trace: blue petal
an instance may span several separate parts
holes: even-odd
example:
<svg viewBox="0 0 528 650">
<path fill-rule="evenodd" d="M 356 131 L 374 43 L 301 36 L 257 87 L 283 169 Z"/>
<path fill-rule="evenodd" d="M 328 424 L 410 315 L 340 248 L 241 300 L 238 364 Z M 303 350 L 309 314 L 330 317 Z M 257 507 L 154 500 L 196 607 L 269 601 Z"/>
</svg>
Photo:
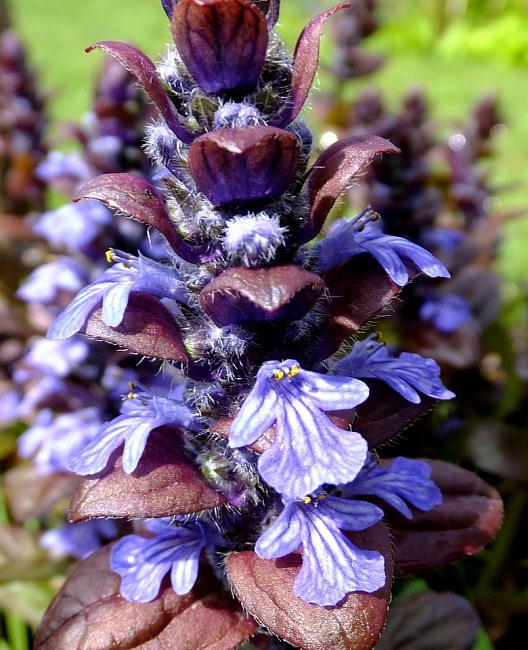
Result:
<svg viewBox="0 0 528 650">
<path fill-rule="evenodd" d="M 117 283 L 110 287 L 106 292 L 103 299 L 102 317 L 105 324 L 111 327 L 116 327 L 121 323 L 128 304 L 129 296 L 133 286 L 133 281 Z"/>
<path fill-rule="evenodd" d="M 308 517 L 303 517 L 305 532 L 303 536 L 303 561 L 301 569 L 294 583 L 294 593 L 305 601 L 322 606 L 330 606 L 335 605 L 351 592 L 360 591 L 372 593 L 383 587 L 386 582 L 384 558 L 379 552 L 359 549 L 342 534 L 332 522 L 318 515 L 317 509 L 312 508 Z"/>
<path fill-rule="evenodd" d="M 155 599 L 159 592 L 162 580 L 171 568 L 171 560 L 159 564 L 147 563 L 143 561 L 143 555 L 153 541 L 136 535 L 128 535 L 117 542 L 112 549 L 110 560 L 111 569 L 120 575 L 122 579 L 120 589 L 121 595 L 130 602 L 149 602 Z"/>
<path fill-rule="evenodd" d="M 128 417 L 124 416 L 120 416 L 103 426 L 98 434 L 79 452 L 72 456 L 67 464 L 69 470 L 81 475 L 86 475 L 95 474 L 105 469 L 109 459 L 113 452 L 122 444 L 133 425 Z"/>
<path fill-rule="evenodd" d="M 330 496 L 318 502 L 318 514 L 334 521 L 340 530 L 354 531 L 361 531 L 372 526 L 383 518 L 384 513 L 382 509 L 366 501 L 352 500 Z"/>
<path fill-rule="evenodd" d="M 153 420 L 141 418 L 133 428 L 131 434 L 125 440 L 125 444 L 123 453 L 122 464 L 124 471 L 128 474 L 132 473 L 138 465 L 145 448 L 150 432 L 162 423 L 157 424 L 156 420 Z"/>
<path fill-rule="evenodd" d="M 195 541 L 192 545 L 190 544 L 180 547 L 178 554 L 174 554 L 173 564 L 171 572 L 171 583 L 174 590 L 178 595 L 183 595 L 189 592 L 193 587 L 196 581 L 198 575 L 200 554 L 203 545 Z"/>
<path fill-rule="evenodd" d="M 255 547 L 255 551 L 260 557 L 270 559 L 284 556 L 295 551 L 299 547 L 302 542 L 300 519 L 294 516 L 295 503 L 288 503 L 278 517 L 262 534 L 257 541 Z"/>
<path fill-rule="evenodd" d="M 323 411 L 335 411 L 353 408 L 366 400 L 369 394 L 369 388 L 364 382 L 349 378 L 330 375 L 323 375 L 319 373 L 303 370 L 302 373 L 302 387 L 299 389 L 306 395 Z"/>
<path fill-rule="evenodd" d="M 438 399 L 451 399 L 455 395 L 443 386 L 440 377 L 440 368 L 434 360 L 421 357 L 419 354 L 402 352 L 399 357 L 390 357 L 386 346 L 373 340 L 373 334 L 366 339 L 355 343 L 350 353 L 335 364 L 334 370 L 335 374 L 365 378 L 375 378 L 385 382 L 410 402 L 419 403 L 421 399 L 417 391 Z"/>
<path fill-rule="evenodd" d="M 80 330 L 84 325 L 89 316 L 101 301 L 104 294 L 110 284 L 106 282 L 97 282 L 89 285 L 80 291 L 71 303 L 59 315 L 49 328 L 47 333 L 47 337 L 53 339 L 59 339 L 71 336 Z"/>
<path fill-rule="evenodd" d="M 396 252 L 392 250 L 389 246 L 384 246 L 381 241 L 376 240 L 373 244 L 369 242 L 369 245 L 363 245 L 365 251 L 372 255 L 393 281 L 399 286 L 403 286 L 408 282 L 409 278 L 408 272 L 406 267 Z"/>
<path fill-rule="evenodd" d="M 276 413 L 278 401 L 278 394 L 272 389 L 265 390 L 266 386 L 256 385 L 247 397 L 231 426 L 229 438 L 229 445 L 233 447 L 239 447 L 252 444 L 268 430 L 276 420 Z"/>
<path fill-rule="evenodd" d="M 139 444 L 144 436 L 149 434 L 152 429 L 152 420 L 139 416 L 131 417 L 128 413 L 115 418 L 102 427 L 98 435 L 85 446 L 83 450 L 73 456 L 68 463 L 68 469 L 77 474 L 96 474 L 105 468 L 112 453 L 125 441 L 130 437 L 138 437 Z M 135 452 L 137 448 L 133 440 L 127 455 L 127 467 L 125 468 L 123 458 L 123 468 L 128 473 L 134 471 L 139 461 L 139 457 Z"/>
<path fill-rule="evenodd" d="M 394 281 L 402 287 L 408 280 L 407 270 L 403 271 L 404 265 L 397 261 L 400 257 L 409 260 L 418 269 L 430 277 L 450 277 L 449 272 L 443 264 L 427 250 L 418 245 L 403 238 L 381 234 L 373 229 L 366 229 L 355 234 L 355 238 L 358 245 L 375 257 Z"/>
<path fill-rule="evenodd" d="M 394 460 L 390 467 L 386 468 L 374 466 L 368 467 L 343 491 L 348 495 L 373 495 L 385 501 L 408 519 L 412 519 L 412 512 L 406 502 L 423 511 L 428 511 L 442 503 L 442 493 L 433 481 L 429 478 L 431 469 L 424 461 L 414 460 L 401 457 Z"/>
<path fill-rule="evenodd" d="M 353 480 L 362 467 L 366 457 L 368 448 L 366 441 L 357 433 L 341 429 L 333 424 L 328 418 L 305 398 L 297 400 L 295 405 L 280 405 L 277 410 L 277 423 L 275 439 L 271 447 L 260 457 L 258 465 L 259 471 L 267 483 L 283 494 L 293 497 L 303 497 L 315 490 L 324 483 L 339 484 Z"/>
<path fill-rule="evenodd" d="M 202 524 L 188 524 L 190 526 L 168 527 L 164 521 L 160 529 L 163 533 L 153 538 L 144 538 L 131 534 L 118 542 L 111 553 L 111 568 L 122 576 L 121 594 L 128 600 L 135 602 L 147 602 L 155 598 L 159 591 L 161 580 L 170 570 L 173 589 L 180 595 L 186 594 L 192 589 L 197 577 L 201 550 L 207 542 Z"/>
</svg>

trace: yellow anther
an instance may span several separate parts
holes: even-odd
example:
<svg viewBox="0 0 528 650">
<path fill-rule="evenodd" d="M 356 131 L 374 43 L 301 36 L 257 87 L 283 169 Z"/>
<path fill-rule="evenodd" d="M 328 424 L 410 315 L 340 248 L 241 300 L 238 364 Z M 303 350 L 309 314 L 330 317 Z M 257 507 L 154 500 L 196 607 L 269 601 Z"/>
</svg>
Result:
<svg viewBox="0 0 528 650">
<path fill-rule="evenodd" d="M 312 502 L 312 497 L 308 496 L 307 496 L 303 498 L 303 502 L 304 504 L 308 504 Z"/>
<path fill-rule="evenodd" d="M 128 385 L 131 391 L 135 390 L 135 383 L 134 381 L 130 381 L 129 380 Z"/>
<path fill-rule="evenodd" d="M 138 396 L 132 391 L 128 393 L 127 398 L 130 399 L 134 399 Z"/>
<path fill-rule="evenodd" d="M 280 370 L 275 370 L 273 373 L 273 378 L 275 381 L 279 381 L 283 379 L 285 375 L 284 371 Z"/>
<path fill-rule="evenodd" d="M 105 256 L 108 263 L 113 263 L 115 260 L 115 255 L 113 251 L 109 249 L 109 250 L 106 251 Z"/>
<path fill-rule="evenodd" d="M 124 269 L 128 270 L 133 267 L 128 263 L 123 263 L 123 267 Z"/>
<path fill-rule="evenodd" d="M 289 371 L 288 373 L 288 377 L 293 377 L 299 373 L 300 371 L 300 366 L 297 364 L 295 364 Z"/>
</svg>

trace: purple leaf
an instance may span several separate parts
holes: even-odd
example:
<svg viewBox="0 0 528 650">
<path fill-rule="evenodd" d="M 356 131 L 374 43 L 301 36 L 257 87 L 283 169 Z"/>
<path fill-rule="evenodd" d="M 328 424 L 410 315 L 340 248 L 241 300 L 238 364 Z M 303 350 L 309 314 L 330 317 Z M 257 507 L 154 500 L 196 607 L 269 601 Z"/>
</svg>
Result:
<svg viewBox="0 0 528 650">
<path fill-rule="evenodd" d="M 369 650 L 374 647 L 384 626 L 391 584 L 391 553 L 389 536 L 384 524 L 380 523 L 364 531 L 347 535 L 357 546 L 367 549 L 376 549 L 385 556 L 387 580 L 385 587 L 372 594 L 358 592 L 350 594 L 336 607 L 322 607 L 309 604 L 294 595 L 293 584 L 301 565 L 301 557 L 297 552 L 276 560 L 260 559 L 253 550 L 229 554 L 227 561 L 227 573 L 233 589 L 245 608 L 275 634 L 303 650 L 320 650 L 331 648 L 338 650 Z"/>
<path fill-rule="evenodd" d="M 272 29 L 278 21 L 280 9 L 280 0 L 270 0 L 266 2 L 267 6 L 266 18 L 269 28 Z"/>
<path fill-rule="evenodd" d="M 276 267 L 253 269 L 240 267 L 228 269 L 215 278 L 201 291 L 200 298 L 202 307 L 218 326 L 223 326 L 250 321 L 266 321 L 284 319 L 298 320 L 311 308 L 326 287 L 320 277 L 295 265 L 285 265 Z"/>
<path fill-rule="evenodd" d="M 477 420 L 472 426 L 472 430 L 469 439 L 469 454 L 472 460 L 479 469 L 502 477 L 506 477 L 526 484 L 528 477 L 528 440 L 526 434 L 526 428 L 493 420 Z"/>
<path fill-rule="evenodd" d="M 362 136 L 353 136 L 335 143 L 329 147 L 319 156 L 311 170 L 307 183 L 311 208 L 310 219 L 307 225 L 297 236 L 297 243 L 304 243 L 315 237 L 320 231 L 330 210 L 339 196 L 348 187 L 355 176 L 379 154 L 384 153 L 398 153 L 399 149 L 386 139 L 376 136 Z"/>
<path fill-rule="evenodd" d="M 141 50 L 129 44 L 112 41 L 100 41 L 88 47 L 86 53 L 96 49 L 103 49 L 121 62 L 124 67 L 137 79 L 139 84 L 154 103 L 168 126 L 183 143 L 190 144 L 195 137 L 184 128 L 174 107 L 170 101 L 158 77 L 155 65 Z"/>
<path fill-rule="evenodd" d="M 432 469 L 431 478 L 442 491 L 443 500 L 441 505 L 428 512 L 414 510 L 412 521 L 396 515 L 388 517 L 393 531 L 395 573 L 400 576 L 407 575 L 437 567 L 473 554 L 482 548 L 494 537 L 501 525 L 503 516 L 503 504 L 498 492 L 472 472 L 449 463 L 437 460 L 426 460 Z"/>
<path fill-rule="evenodd" d="M 80 188 L 73 200 L 78 201 L 82 199 L 96 199 L 108 207 L 133 219 L 155 228 L 164 235 L 177 255 L 190 262 L 195 263 L 209 261 L 215 254 L 206 252 L 206 246 L 194 246 L 185 242 L 178 236 L 170 217 L 162 201 L 158 198 L 156 189 L 149 183 L 140 177 L 126 173 L 103 174 L 93 179 Z"/>
<path fill-rule="evenodd" d="M 322 360 L 327 358 L 337 351 L 343 340 L 356 332 L 381 312 L 400 291 L 401 287 L 392 281 L 380 265 L 369 255 L 361 254 L 333 268 L 324 274 L 323 278 L 329 289 L 332 299 L 327 320 L 319 336 L 316 349 L 311 349 L 311 354 Z M 410 278 L 414 277 L 415 272 L 409 268 Z"/>
<path fill-rule="evenodd" d="M 264 14 L 248 0 L 210 0 L 206 3 L 200 0 L 180 0 L 172 17 L 172 31 L 176 47 L 184 63 L 198 86 L 209 93 L 240 89 L 251 91 L 256 87 L 264 63 L 268 41 L 268 32 Z"/>
<path fill-rule="evenodd" d="M 293 121 L 305 103 L 318 67 L 319 57 L 319 43 L 322 30 L 328 18 L 337 11 L 350 7 L 352 3 L 345 3 L 332 8 L 314 17 L 304 29 L 299 38 L 295 49 L 292 76 L 292 87 L 291 96 L 281 111 L 270 123 L 275 126 L 283 127 Z"/>
<path fill-rule="evenodd" d="M 79 478 L 69 472 L 57 473 L 46 475 L 39 475 L 34 464 L 23 463 L 15 466 L 3 474 L 5 494 L 11 516 L 16 523 L 21 523 L 33 518 L 43 519 L 51 513 L 56 503 L 69 497 L 78 484 Z"/>
<path fill-rule="evenodd" d="M 449 366 L 458 370 L 462 370 L 473 367 L 480 363 L 482 356 L 481 329 L 473 318 L 454 332 L 450 333 L 440 332 L 428 323 L 421 323 L 411 324 L 404 333 L 403 344 L 406 350 L 420 354 L 425 357 L 433 358 L 440 366 Z"/>
<path fill-rule="evenodd" d="M 381 444 L 405 430 L 417 420 L 433 409 L 438 401 L 425 395 L 421 395 L 421 402 L 417 404 L 411 403 L 394 390 L 389 387 L 382 381 L 374 379 L 364 379 L 370 390 L 368 399 L 357 407 L 357 418 L 353 423 L 353 428 L 366 439 L 371 448 Z"/>
<path fill-rule="evenodd" d="M 162 4 L 163 7 L 169 19 L 171 18 L 174 11 L 174 9 L 176 5 L 179 0 L 161 0 Z"/>
<path fill-rule="evenodd" d="M 249 126 L 237 128 L 220 129 L 206 134 L 194 140 L 189 152 L 189 166 L 199 188 L 215 206 L 225 205 L 235 201 L 244 201 L 273 198 L 284 193 L 297 169 L 300 149 L 298 138 L 287 131 L 267 126 Z"/>
<path fill-rule="evenodd" d="M 76 522 L 95 517 L 158 518 L 182 514 L 187 514 L 217 507 L 225 502 L 224 497 L 209 487 L 197 469 L 181 450 L 182 441 L 167 428 L 159 428 L 150 434 L 148 443 L 137 468 L 132 474 L 125 473 L 122 466 L 122 457 L 117 458 L 111 470 L 100 475 L 83 479 L 79 484 L 71 500 L 69 512 L 69 521 Z"/>
<path fill-rule="evenodd" d="M 474 645 L 478 628 L 480 627 L 480 620 L 477 612 L 466 600 L 457 594 L 450 592 L 439 593 L 431 591 L 412 595 L 396 602 L 390 606 L 386 627 L 375 650 L 398 650 L 416 648 L 427 648 L 431 650 L 470 650 Z"/>
<path fill-rule="evenodd" d="M 116 327 L 107 326 L 102 319 L 102 308 L 96 309 L 89 317 L 83 331 L 87 336 L 108 342 L 135 353 L 149 357 L 173 361 L 186 361 L 187 357 L 180 333 L 177 328 L 173 317 L 159 300 L 147 294 L 132 293 L 130 296 L 126 312 L 120 325 Z"/>
<path fill-rule="evenodd" d="M 166 581 L 157 599 L 149 603 L 130 603 L 119 594 L 120 577 L 108 568 L 111 545 L 97 551 L 81 562 L 68 578 L 48 609 L 36 633 L 34 650 L 81 650 L 85 649 L 110 650 L 141 650 L 173 648 L 176 638 L 179 647 L 207 650 L 230 650 L 249 638 L 256 630 L 256 622 L 243 613 L 232 597 L 218 592 L 219 588 L 211 576 L 202 576 L 191 592 L 183 596 L 177 596 Z"/>
</svg>

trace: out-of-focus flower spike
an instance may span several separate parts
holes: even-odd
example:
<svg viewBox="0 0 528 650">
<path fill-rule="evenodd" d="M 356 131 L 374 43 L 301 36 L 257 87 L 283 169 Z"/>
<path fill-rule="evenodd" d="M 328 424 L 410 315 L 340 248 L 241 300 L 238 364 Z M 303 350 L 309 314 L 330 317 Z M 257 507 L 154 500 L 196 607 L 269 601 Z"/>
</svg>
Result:
<svg viewBox="0 0 528 650">
<path fill-rule="evenodd" d="M 86 53 L 96 49 L 102 49 L 118 59 L 129 72 L 137 78 L 138 82 L 154 103 L 169 127 L 184 144 L 190 144 L 195 136 L 187 131 L 182 124 L 176 111 L 169 99 L 158 77 L 155 64 L 139 49 L 129 44 L 112 41 L 100 41 L 87 48 Z"/>
</svg>

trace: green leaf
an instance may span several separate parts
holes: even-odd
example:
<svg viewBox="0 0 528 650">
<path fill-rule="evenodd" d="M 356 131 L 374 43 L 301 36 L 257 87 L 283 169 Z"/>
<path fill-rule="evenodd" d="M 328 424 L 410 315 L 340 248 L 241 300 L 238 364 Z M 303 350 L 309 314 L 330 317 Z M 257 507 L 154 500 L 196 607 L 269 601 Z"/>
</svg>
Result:
<svg viewBox="0 0 528 650">
<path fill-rule="evenodd" d="M 42 618 L 47 607 L 54 595 L 55 591 L 51 583 L 43 581 L 16 581 L 6 584 L 0 585 L 0 608 L 17 615 L 30 625 L 36 627 Z"/>
<path fill-rule="evenodd" d="M 481 626 L 477 633 L 477 637 L 476 642 L 472 649 L 473 650 L 494 650 L 494 646 L 488 636 L 485 630 Z"/>
</svg>

